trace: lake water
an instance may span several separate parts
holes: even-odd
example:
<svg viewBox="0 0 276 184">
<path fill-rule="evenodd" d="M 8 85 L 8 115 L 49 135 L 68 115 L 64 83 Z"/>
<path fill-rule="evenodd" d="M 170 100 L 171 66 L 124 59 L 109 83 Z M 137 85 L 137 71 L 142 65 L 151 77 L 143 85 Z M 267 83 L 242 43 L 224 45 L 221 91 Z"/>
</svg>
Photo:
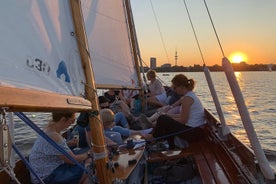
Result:
<svg viewBox="0 0 276 184">
<path fill-rule="evenodd" d="M 252 121 L 261 144 L 273 169 L 276 170 L 276 91 L 276 72 L 235 72 L 238 81 L 250 114 Z M 223 72 L 210 73 L 224 113 L 225 119 L 231 130 L 242 142 L 249 145 L 249 143 L 238 112 L 236 105 L 226 78 Z M 206 82 L 204 73 L 200 72 L 185 72 L 184 74 L 189 78 L 193 78 L 196 82 L 195 91 L 201 100 L 206 109 L 210 110 L 214 114 L 216 115 L 215 107 L 211 97 L 207 82 Z M 28 154 L 33 142 L 36 138 L 36 133 L 22 122 L 15 117 L 15 140 L 18 147 L 25 155 Z M 38 113 L 26 113 L 28 117 L 40 127 L 44 126 L 49 118 L 49 114 L 45 113 L 44 114 Z M 176 73 L 158 73 L 158 75 L 165 84 L 170 85 L 171 80 Z"/>
</svg>

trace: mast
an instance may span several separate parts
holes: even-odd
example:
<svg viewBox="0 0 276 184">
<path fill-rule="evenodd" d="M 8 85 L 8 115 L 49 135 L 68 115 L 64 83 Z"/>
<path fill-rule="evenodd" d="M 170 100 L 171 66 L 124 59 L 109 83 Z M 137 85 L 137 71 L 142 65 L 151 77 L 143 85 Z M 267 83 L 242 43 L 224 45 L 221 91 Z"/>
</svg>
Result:
<svg viewBox="0 0 276 184">
<path fill-rule="evenodd" d="M 89 49 L 87 40 L 84 26 L 84 22 L 82 13 L 80 0 L 72 0 L 70 1 L 76 34 L 75 36 L 77 37 L 79 41 L 78 43 L 81 57 L 83 66 L 85 73 L 86 79 L 86 83 L 85 90 L 87 99 L 92 103 L 92 107 L 94 110 L 94 112 L 99 112 L 98 99 L 96 93 L 96 86 L 94 78 L 94 73 L 91 64 L 89 53 L 88 54 Z M 104 156 L 95 159 L 96 163 L 97 175 L 100 183 L 108 184 L 111 183 L 111 172 L 107 169 L 106 164 L 108 162 L 107 151 L 105 144 L 102 124 L 100 120 L 100 116 L 96 115 L 95 117 L 90 117 L 89 120 L 90 127 L 93 132 L 93 134 L 91 130 L 91 135 L 94 146 L 93 149 L 95 155 L 102 155 Z"/>
<path fill-rule="evenodd" d="M 129 30 L 130 32 L 130 36 L 132 48 L 133 55 L 135 63 L 135 67 L 137 74 L 139 86 L 142 88 L 143 85 L 142 80 L 140 73 L 139 60 L 138 55 L 139 57 L 138 49 L 139 51 L 138 46 L 134 24 L 132 12 L 130 2 L 130 0 L 124 0 L 126 9 L 126 12 Z M 143 102 L 144 97 L 144 93 L 142 89 L 140 92 L 140 95 L 142 100 L 142 104 L 145 104 L 144 100 Z"/>
</svg>

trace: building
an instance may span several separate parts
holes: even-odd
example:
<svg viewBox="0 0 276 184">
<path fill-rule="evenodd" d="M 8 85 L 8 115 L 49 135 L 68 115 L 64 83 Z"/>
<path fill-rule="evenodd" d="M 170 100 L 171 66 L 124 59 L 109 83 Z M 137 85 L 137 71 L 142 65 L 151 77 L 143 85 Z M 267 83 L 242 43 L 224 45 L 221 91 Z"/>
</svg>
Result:
<svg viewBox="0 0 276 184">
<path fill-rule="evenodd" d="M 155 57 L 151 57 L 150 60 L 150 69 L 155 69 L 156 67 L 156 58 Z"/>
<path fill-rule="evenodd" d="M 167 63 L 162 65 L 161 64 L 161 68 L 170 68 L 171 66 L 171 64 Z"/>
</svg>

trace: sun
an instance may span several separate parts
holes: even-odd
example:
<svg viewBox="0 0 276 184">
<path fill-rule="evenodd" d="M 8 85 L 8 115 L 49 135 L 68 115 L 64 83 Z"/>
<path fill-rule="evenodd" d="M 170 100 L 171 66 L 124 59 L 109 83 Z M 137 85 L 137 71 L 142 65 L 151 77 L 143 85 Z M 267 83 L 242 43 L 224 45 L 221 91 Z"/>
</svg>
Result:
<svg viewBox="0 0 276 184">
<path fill-rule="evenodd" d="M 245 62 L 247 61 L 247 57 L 246 54 L 245 54 L 241 52 L 235 52 L 231 54 L 229 58 L 232 63 L 236 63 Z"/>
</svg>

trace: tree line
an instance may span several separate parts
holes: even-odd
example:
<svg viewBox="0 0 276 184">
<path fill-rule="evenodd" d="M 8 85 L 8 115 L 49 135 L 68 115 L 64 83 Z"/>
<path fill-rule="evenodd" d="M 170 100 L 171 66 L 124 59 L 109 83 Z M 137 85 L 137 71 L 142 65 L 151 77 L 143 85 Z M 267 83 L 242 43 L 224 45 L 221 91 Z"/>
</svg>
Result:
<svg viewBox="0 0 276 184">
<path fill-rule="evenodd" d="M 203 66 L 199 65 L 196 65 L 192 66 L 177 66 L 157 67 L 153 69 L 157 71 L 155 72 L 202 72 L 203 70 Z M 257 64 L 251 65 L 244 62 L 240 62 L 242 63 L 231 63 L 234 71 L 269 71 L 269 68 L 267 64 Z M 211 66 L 207 66 L 210 71 L 217 72 L 223 71 L 223 70 L 222 66 L 216 64 L 216 65 Z M 271 67 L 271 71 L 275 71 L 276 69 L 276 65 L 272 65 Z M 144 71 L 150 70 L 149 69 L 149 67 L 144 67 Z"/>
</svg>

